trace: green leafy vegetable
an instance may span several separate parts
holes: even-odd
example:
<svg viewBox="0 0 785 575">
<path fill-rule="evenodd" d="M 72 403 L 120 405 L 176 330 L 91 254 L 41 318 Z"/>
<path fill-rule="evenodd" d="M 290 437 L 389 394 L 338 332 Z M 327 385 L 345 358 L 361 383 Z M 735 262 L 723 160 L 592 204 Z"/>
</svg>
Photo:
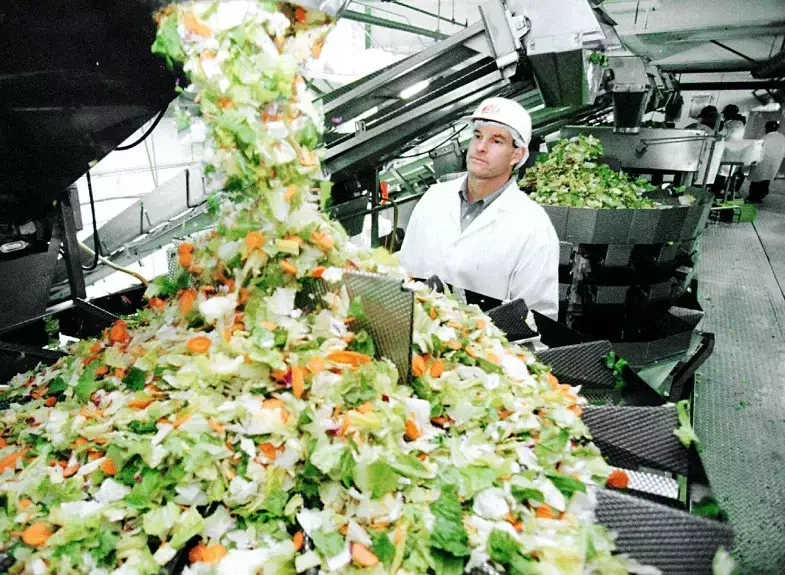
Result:
<svg viewBox="0 0 785 575">
<path fill-rule="evenodd" d="M 463 522 L 463 513 L 458 496 L 457 486 L 453 485 L 443 485 L 439 498 L 429 507 L 436 518 L 430 541 L 432 547 L 446 552 L 456 557 L 465 557 L 471 554 L 468 545 L 468 537 Z"/>
</svg>

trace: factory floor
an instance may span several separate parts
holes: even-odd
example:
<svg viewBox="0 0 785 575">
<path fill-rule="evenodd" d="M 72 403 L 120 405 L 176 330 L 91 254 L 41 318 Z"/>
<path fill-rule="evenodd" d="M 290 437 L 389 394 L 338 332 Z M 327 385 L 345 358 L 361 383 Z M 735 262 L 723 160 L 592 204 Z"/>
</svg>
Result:
<svg viewBox="0 0 785 575">
<path fill-rule="evenodd" d="M 699 300 L 706 313 L 702 330 L 716 333 L 716 346 L 713 354 L 700 370 L 695 392 L 695 429 L 702 442 L 702 457 L 715 497 L 728 515 L 736 533 L 734 555 L 743 574 L 780 575 L 785 572 L 785 181 L 772 183 L 770 195 L 760 207 L 755 223 L 710 224 L 703 238 L 699 271 Z"/>
</svg>

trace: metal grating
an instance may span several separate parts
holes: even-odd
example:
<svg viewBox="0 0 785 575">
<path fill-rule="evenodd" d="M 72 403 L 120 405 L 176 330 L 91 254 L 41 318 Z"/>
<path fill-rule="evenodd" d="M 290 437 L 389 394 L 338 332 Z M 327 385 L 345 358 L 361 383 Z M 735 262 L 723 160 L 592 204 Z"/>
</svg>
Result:
<svg viewBox="0 0 785 575">
<path fill-rule="evenodd" d="M 620 552 L 626 553 L 640 562 L 660 569 L 664 575 L 710 575 L 712 571 L 712 561 L 719 547 L 730 548 L 734 533 L 728 525 L 704 519 L 666 506 L 607 490 L 597 490 L 597 505 L 596 516 L 598 522 L 617 533 L 616 545 Z"/>
<path fill-rule="evenodd" d="M 586 407 L 583 416 L 583 421 L 589 429 L 596 444 L 610 464 L 628 469 L 638 469 L 641 465 L 683 475 L 688 474 L 688 453 L 673 432 L 679 426 L 676 407 Z"/>
<path fill-rule="evenodd" d="M 551 366 L 554 374 L 558 378 L 573 385 L 585 385 L 592 388 L 602 388 L 613 389 L 615 383 L 611 371 L 605 366 L 603 359 L 611 350 L 611 344 L 607 341 L 592 342 L 549 349 L 539 353 L 539 357 L 542 362 Z"/>
<path fill-rule="evenodd" d="M 699 279 L 700 302 L 706 311 L 703 328 L 716 334 L 716 349 L 702 368 L 695 390 L 695 429 L 702 442 L 702 459 L 715 496 L 737 532 L 734 555 L 739 561 L 741 574 L 780 575 L 785 568 L 785 417 L 785 396 L 781 377 L 785 370 L 785 300 L 782 289 L 785 284 L 785 235 L 783 231 L 785 198 L 781 182 L 773 182 L 771 193 L 762 206 L 754 225 L 750 223 L 710 225 L 703 237 Z"/>
<path fill-rule="evenodd" d="M 486 313 L 492 320 L 494 324 L 506 334 L 509 341 L 514 342 L 533 337 L 538 334 L 530 329 L 526 322 L 529 311 L 527 306 L 521 298 L 492 309 Z"/>
</svg>

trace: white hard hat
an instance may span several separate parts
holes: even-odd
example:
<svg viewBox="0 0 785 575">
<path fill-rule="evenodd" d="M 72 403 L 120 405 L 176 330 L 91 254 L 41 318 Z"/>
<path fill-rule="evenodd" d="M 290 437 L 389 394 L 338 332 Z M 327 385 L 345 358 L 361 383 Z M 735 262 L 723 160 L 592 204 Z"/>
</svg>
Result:
<svg viewBox="0 0 785 575">
<path fill-rule="evenodd" d="M 523 138 L 524 142 L 527 146 L 531 140 L 532 130 L 532 122 L 529 114 L 521 105 L 514 101 L 509 99 L 498 97 L 494 97 L 483 100 L 472 116 L 472 120 L 483 120 L 503 124 L 513 129 Z"/>
</svg>

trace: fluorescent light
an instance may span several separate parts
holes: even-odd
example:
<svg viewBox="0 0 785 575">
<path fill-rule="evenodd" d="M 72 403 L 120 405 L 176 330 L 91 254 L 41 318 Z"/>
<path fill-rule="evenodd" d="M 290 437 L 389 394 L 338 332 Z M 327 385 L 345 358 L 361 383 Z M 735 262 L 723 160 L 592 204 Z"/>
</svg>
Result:
<svg viewBox="0 0 785 575">
<path fill-rule="evenodd" d="M 430 84 L 430 80 L 424 80 L 413 85 L 405 89 L 400 92 L 400 97 L 403 99 L 408 99 L 417 94 L 425 90 Z"/>
</svg>

